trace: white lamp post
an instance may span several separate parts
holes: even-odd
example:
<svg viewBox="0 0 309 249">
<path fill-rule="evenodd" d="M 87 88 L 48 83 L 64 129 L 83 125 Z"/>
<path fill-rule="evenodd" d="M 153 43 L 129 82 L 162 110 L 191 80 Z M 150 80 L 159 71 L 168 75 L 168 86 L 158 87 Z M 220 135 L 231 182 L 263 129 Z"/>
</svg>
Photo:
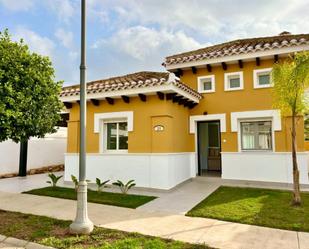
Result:
<svg viewBox="0 0 309 249">
<path fill-rule="evenodd" d="M 85 51 L 86 45 L 86 0 L 82 0 L 81 3 L 81 53 L 80 76 L 80 142 L 79 165 L 79 181 L 77 193 L 77 209 L 76 218 L 70 226 L 70 232 L 77 234 L 88 234 L 92 232 L 93 228 L 93 223 L 89 220 L 88 216 L 87 207 L 87 193 L 86 170 L 86 135 L 85 137 L 86 129 L 86 49 Z"/>
</svg>

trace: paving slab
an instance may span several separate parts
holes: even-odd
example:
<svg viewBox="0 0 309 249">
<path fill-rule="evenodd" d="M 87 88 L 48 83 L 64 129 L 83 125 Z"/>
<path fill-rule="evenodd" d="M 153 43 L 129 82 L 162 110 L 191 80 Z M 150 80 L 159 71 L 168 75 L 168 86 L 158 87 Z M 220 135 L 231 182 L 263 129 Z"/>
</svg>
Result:
<svg viewBox="0 0 309 249">
<path fill-rule="evenodd" d="M 0 243 L 0 248 L 7 249 L 24 249 L 24 247 L 16 247 L 9 244 L 4 243 Z"/>
<path fill-rule="evenodd" d="M 299 249 L 309 249 L 309 233 L 299 232 L 298 235 L 299 245 Z"/>
<path fill-rule="evenodd" d="M 14 238 L 12 237 L 7 237 L 3 242 L 3 243 L 8 244 L 12 246 L 19 247 L 23 247 L 29 242 L 24 240 Z"/>
<path fill-rule="evenodd" d="M 0 242 L 4 241 L 7 237 L 3 235 L 0 235 Z"/>
<path fill-rule="evenodd" d="M 30 242 L 24 247 L 27 249 L 53 249 L 55 248 L 51 247 L 46 246 L 31 242 Z"/>
</svg>

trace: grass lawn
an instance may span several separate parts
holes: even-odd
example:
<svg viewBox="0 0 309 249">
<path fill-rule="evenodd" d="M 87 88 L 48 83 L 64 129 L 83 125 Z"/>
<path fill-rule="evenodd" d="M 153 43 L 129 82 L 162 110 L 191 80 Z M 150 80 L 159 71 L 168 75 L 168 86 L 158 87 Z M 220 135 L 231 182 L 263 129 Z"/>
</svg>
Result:
<svg viewBox="0 0 309 249">
<path fill-rule="evenodd" d="M 80 249 L 84 248 L 117 249 L 206 249 L 210 247 L 202 245 L 196 245 L 148 236 L 135 233 L 131 233 L 96 227 L 91 235 L 74 236 L 70 234 L 68 228 L 71 222 L 40 216 L 4 211 L 0 210 L 0 219 L 1 223 L 0 230 L 0 234 L 26 240 L 61 249 Z"/>
<path fill-rule="evenodd" d="M 302 193 L 301 195 L 303 203 L 301 207 L 293 207 L 290 205 L 292 198 L 292 193 L 288 191 L 249 188 L 227 187 L 220 187 L 213 193 L 188 212 L 186 216 L 203 217 L 212 218 L 222 220 L 268 227 L 276 228 L 299 231 L 304 231 L 309 232 L 309 193 Z"/>
<path fill-rule="evenodd" d="M 117 206 L 131 208 L 136 208 L 156 198 L 157 197 L 149 196 L 136 195 L 126 194 L 126 195 L 119 193 L 103 192 L 99 192 L 88 189 L 88 202 Z M 77 196 L 75 190 L 71 188 L 57 187 L 46 187 L 44 188 L 36 189 L 25 192 L 24 193 L 37 195 L 55 197 L 59 198 L 76 200 Z"/>
</svg>

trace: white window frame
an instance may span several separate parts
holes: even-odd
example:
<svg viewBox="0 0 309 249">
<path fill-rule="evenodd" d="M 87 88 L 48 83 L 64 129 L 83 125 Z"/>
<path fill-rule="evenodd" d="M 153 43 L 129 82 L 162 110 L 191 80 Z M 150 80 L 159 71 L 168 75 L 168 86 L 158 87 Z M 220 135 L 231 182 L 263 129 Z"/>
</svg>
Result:
<svg viewBox="0 0 309 249">
<path fill-rule="evenodd" d="M 270 152 L 274 152 L 275 150 L 275 137 L 274 126 L 274 122 L 272 118 L 251 118 L 249 119 L 238 119 L 238 128 L 237 132 L 238 142 L 238 151 L 246 153 L 247 152 L 263 152 L 265 153 Z M 270 121 L 271 123 L 271 129 L 272 143 L 271 150 L 243 150 L 242 147 L 241 127 L 241 122 L 262 122 L 265 121 Z"/>
<path fill-rule="evenodd" d="M 225 73 L 224 76 L 224 90 L 227 91 L 233 91 L 242 90 L 244 87 L 243 76 L 243 72 L 241 71 L 237 72 Z M 231 76 L 239 76 L 240 80 L 240 86 L 236 88 L 231 88 L 230 86 L 229 77 Z"/>
<path fill-rule="evenodd" d="M 268 73 L 270 74 L 272 69 L 273 68 L 264 68 L 262 69 L 257 69 L 253 71 L 253 81 L 254 85 L 253 83 L 255 89 L 260 88 L 268 88 L 273 86 L 272 80 L 270 75 L 270 83 L 270 84 L 265 85 L 261 85 L 259 84 L 259 80 L 258 75 L 262 73 Z"/>
<path fill-rule="evenodd" d="M 198 88 L 197 88 L 199 93 L 211 93 L 215 92 L 215 75 L 209 75 L 205 76 L 201 76 L 197 78 L 197 80 Z M 206 80 L 204 79 L 211 79 L 211 83 L 212 87 L 210 90 L 204 90 L 203 87 L 202 80 Z"/>
<path fill-rule="evenodd" d="M 119 123 L 124 122 L 126 122 L 128 128 L 128 120 L 126 119 L 111 119 L 109 120 L 103 120 L 101 121 L 100 130 L 100 152 L 103 153 L 128 153 L 128 149 L 122 149 L 108 150 L 107 147 L 107 128 L 106 128 L 108 123 L 117 123 L 117 131 L 116 148 L 119 148 L 119 127 Z"/>
</svg>

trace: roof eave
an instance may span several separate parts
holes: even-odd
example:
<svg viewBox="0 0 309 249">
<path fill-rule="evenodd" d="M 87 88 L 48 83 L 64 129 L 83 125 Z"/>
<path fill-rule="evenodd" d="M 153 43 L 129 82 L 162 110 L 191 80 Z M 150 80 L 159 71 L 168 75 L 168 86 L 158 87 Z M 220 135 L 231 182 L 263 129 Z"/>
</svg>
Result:
<svg viewBox="0 0 309 249">
<path fill-rule="evenodd" d="M 176 93 L 194 102 L 195 103 L 199 103 L 199 101 L 202 97 L 201 96 L 197 97 L 187 92 L 172 84 L 168 84 L 164 85 L 150 87 L 140 88 L 133 89 L 121 90 L 106 92 L 88 93 L 87 96 L 87 100 L 94 99 L 103 100 L 108 97 L 111 98 L 121 98 L 121 96 L 127 96 L 131 97 L 138 96 L 138 94 L 153 95 L 157 93 L 157 92 L 170 93 Z M 79 100 L 80 98 L 79 94 L 74 94 L 76 95 L 66 96 L 60 97 L 61 102 L 74 102 Z"/>
<path fill-rule="evenodd" d="M 309 50 L 309 44 L 304 44 L 302 45 L 294 46 L 279 48 L 275 48 L 267 50 L 261 51 L 257 51 L 249 53 L 238 54 L 234 55 L 223 56 L 214 58 L 184 62 L 177 63 L 173 64 L 168 64 L 165 62 L 164 64 L 166 69 L 169 70 L 173 70 L 183 68 L 188 68 L 202 66 L 209 64 L 218 64 L 224 62 L 236 62 L 239 60 L 244 60 L 244 61 L 256 58 L 257 57 L 264 57 L 276 55 L 286 55 L 294 52 L 305 51 Z"/>
</svg>

